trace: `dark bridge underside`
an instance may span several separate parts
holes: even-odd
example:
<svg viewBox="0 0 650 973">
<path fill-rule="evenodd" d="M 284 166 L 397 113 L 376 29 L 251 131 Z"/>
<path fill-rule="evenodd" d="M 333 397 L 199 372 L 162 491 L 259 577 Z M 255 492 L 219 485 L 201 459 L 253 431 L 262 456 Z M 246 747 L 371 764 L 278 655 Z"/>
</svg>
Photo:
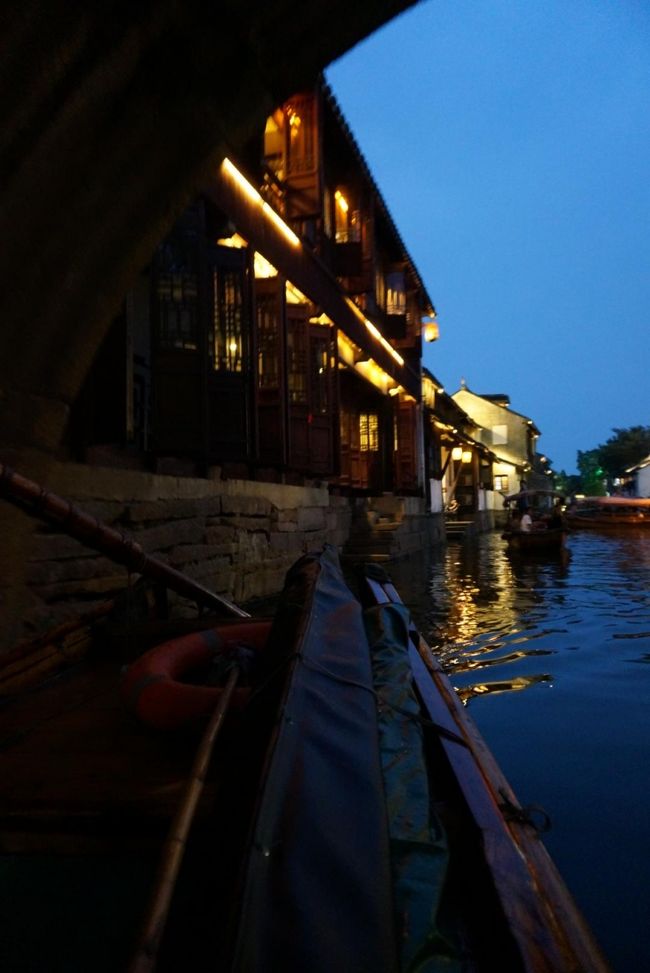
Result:
<svg viewBox="0 0 650 973">
<path fill-rule="evenodd" d="M 48 458 L 57 450 L 68 412 L 120 301 L 155 246 L 227 151 L 237 151 L 273 107 L 365 36 L 411 4 L 414 0 L 313 0 L 200 2 L 196 0 L 105 0 L 81 7 L 58 0 L 12 0 L 4 5 L 0 35 L 0 174 L 3 190 L 0 206 L 3 282 L 0 292 L 0 458 L 38 479 L 46 476 Z M 0 558 L 0 588 L 17 585 L 26 532 L 4 503 L 0 508 L 3 543 Z"/>
</svg>

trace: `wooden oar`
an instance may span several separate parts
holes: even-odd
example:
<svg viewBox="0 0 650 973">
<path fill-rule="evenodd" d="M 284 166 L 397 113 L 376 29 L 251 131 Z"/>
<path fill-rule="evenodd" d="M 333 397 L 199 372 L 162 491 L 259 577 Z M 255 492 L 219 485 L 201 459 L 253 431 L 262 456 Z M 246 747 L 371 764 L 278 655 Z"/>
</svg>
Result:
<svg viewBox="0 0 650 973">
<path fill-rule="evenodd" d="M 203 788 L 206 774 L 216 738 L 220 730 L 241 670 L 235 667 L 231 672 L 219 701 L 205 731 L 196 754 L 190 777 L 169 831 L 163 851 L 154 889 L 135 953 L 129 968 L 129 973 L 152 973 L 156 965 L 159 947 L 164 931 L 173 893 L 185 850 L 190 829 Z"/>
<path fill-rule="evenodd" d="M 43 488 L 0 462 L 0 495 L 26 512 L 56 526 L 63 532 L 129 569 L 158 582 L 201 605 L 215 608 L 230 615 L 241 617 L 250 617 L 248 613 L 224 597 L 216 594 L 160 559 L 147 554 L 134 539 L 94 518 L 64 498 Z"/>
</svg>

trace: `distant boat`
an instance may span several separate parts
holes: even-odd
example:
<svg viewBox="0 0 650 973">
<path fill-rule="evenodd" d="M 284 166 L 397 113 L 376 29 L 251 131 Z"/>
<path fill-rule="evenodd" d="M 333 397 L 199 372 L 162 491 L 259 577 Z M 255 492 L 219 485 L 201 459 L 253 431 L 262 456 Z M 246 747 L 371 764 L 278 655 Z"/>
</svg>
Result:
<svg viewBox="0 0 650 973">
<path fill-rule="evenodd" d="M 557 503 L 563 504 L 564 496 L 556 491 L 548 490 L 524 490 L 504 498 L 504 506 L 508 509 L 513 508 L 509 521 L 501 537 L 507 542 L 509 552 L 526 555 L 532 555 L 567 552 L 566 543 L 568 529 L 562 516 L 558 516 L 554 508 Z M 528 509 L 533 521 L 531 530 L 523 530 L 519 529 L 520 514 L 523 509 Z"/>
<path fill-rule="evenodd" d="M 650 528 L 650 498 L 614 496 L 586 497 L 576 500 L 568 509 L 566 514 L 569 525 L 572 529 L 633 527 Z"/>
</svg>

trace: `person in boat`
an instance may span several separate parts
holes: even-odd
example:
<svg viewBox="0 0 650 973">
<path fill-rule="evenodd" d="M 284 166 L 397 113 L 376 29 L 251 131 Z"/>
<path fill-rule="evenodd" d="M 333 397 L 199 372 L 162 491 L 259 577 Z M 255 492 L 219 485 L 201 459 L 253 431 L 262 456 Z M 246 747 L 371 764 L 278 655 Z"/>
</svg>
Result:
<svg viewBox="0 0 650 973">
<path fill-rule="evenodd" d="M 565 525 L 564 515 L 562 509 L 562 501 L 557 500 L 553 508 L 548 521 L 548 528 L 563 528 Z"/>
<path fill-rule="evenodd" d="M 519 523 L 519 530 L 526 532 L 532 531 L 532 519 L 527 505 L 523 505 L 521 509 L 521 515 Z"/>
</svg>

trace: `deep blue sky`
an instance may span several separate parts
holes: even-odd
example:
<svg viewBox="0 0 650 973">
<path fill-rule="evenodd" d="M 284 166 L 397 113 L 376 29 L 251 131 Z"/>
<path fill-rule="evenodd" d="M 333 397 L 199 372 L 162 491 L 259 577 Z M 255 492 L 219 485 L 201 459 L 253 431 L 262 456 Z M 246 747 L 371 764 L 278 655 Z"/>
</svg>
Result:
<svg viewBox="0 0 650 973">
<path fill-rule="evenodd" d="M 425 349 L 425 362 L 451 393 L 459 387 L 462 376 L 476 393 L 506 392 L 513 408 L 531 417 L 543 433 L 537 448 L 551 457 L 555 468 L 574 473 L 577 449 L 590 449 L 610 438 L 612 428 L 650 423 L 650 2 L 636 0 L 424 0 L 363 42 L 327 70 L 327 77 L 438 311 L 441 338 Z"/>
</svg>

